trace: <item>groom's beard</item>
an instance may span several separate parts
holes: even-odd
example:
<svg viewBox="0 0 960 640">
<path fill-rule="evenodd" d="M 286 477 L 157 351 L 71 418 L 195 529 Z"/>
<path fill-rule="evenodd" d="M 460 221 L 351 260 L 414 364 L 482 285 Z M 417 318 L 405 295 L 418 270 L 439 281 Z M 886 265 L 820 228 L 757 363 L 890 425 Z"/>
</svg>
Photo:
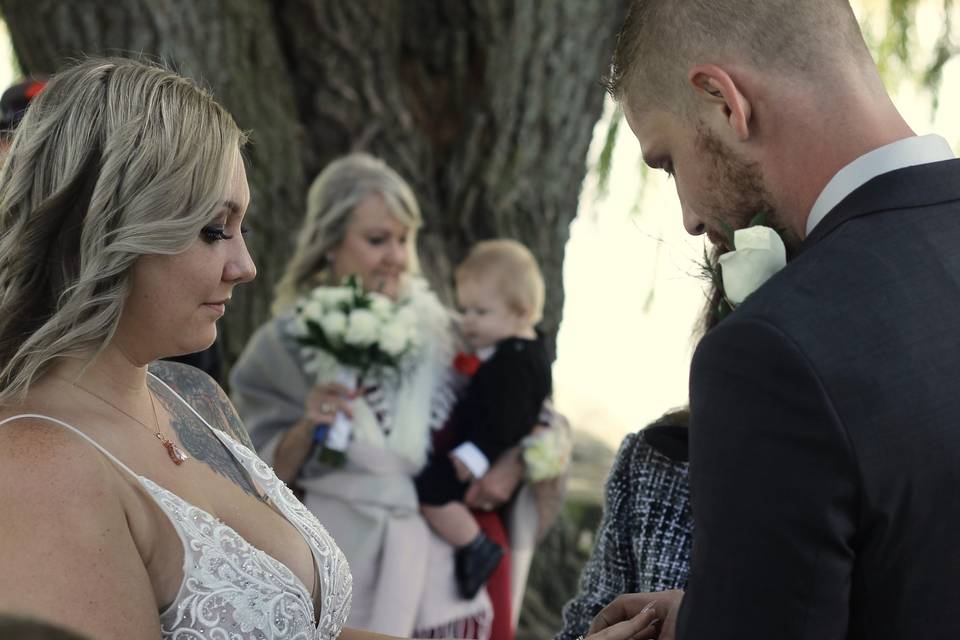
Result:
<svg viewBox="0 0 960 640">
<path fill-rule="evenodd" d="M 696 147 L 710 164 L 709 172 L 706 178 L 713 187 L 712 221 L 707 223 L 710 239 L 724 251 L 732 250 L 725 235 L 719 228 L 718 220 L 722 220 L 735 230 L 746 227 L 758 214 L 763 214 L 763 225 L 773 228 L 781 235 L 787 250 L 788 259 L 800 245 L 801 240 L 793 235 L 780 216 L 766 185 L 758 163 L 749 163 L 738 157 L 720 140 L 711 134 L 705 127 L 700 126 L 697 134 Z"/>
</svg>

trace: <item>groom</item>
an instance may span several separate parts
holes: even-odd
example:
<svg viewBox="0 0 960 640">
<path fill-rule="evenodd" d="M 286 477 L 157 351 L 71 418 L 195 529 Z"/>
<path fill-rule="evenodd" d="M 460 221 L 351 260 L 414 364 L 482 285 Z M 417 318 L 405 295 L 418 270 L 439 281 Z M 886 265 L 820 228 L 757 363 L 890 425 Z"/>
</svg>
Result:
<svg viewBox="0 0 960 640">
<path fill-rule="evenodd" d="M 782 234 L 793 260 L 701 341 L 691 374 L 691 479 L 695 525 L 693 568 L 687 593 L 624 595 L 597 616 L 592 631 L 602 638 L 629 637 L 629 627 L 611 627 L 655 601 L 654 609 L 626 624 L 642 626 L 658 616 L 659 637 L 686 640 L 960 639 L 960 351 L 960 165 L 942 137 L 915 135 L 887 96 L 847 0 L 635 0 L 616 46 L 610 83 L 649 165 L 674 175 L 686 230 L 723 243 L 725 225 L 740 228 L 758 212 Z"/>
</svg>

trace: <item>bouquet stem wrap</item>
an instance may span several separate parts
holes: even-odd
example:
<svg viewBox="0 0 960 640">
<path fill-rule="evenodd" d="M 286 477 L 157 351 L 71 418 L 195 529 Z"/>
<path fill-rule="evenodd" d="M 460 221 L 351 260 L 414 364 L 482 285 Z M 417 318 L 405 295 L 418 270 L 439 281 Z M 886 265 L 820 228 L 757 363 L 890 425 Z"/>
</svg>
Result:
<svg viewBox="0 0 960 640">
<path fill-rule="evenodd" d="M 338 411 L 335 416 L 325 443 L 326 448 L 341 453 L 345 452 L 349 444 L 352 427 L 351 421 L 342 411 Z M 338 374 L 337 382 L 350 389 L 352 395 L 356 394 L 358 383 L 358 375 L 355 371 L 341 370 Z"/>
</svg>

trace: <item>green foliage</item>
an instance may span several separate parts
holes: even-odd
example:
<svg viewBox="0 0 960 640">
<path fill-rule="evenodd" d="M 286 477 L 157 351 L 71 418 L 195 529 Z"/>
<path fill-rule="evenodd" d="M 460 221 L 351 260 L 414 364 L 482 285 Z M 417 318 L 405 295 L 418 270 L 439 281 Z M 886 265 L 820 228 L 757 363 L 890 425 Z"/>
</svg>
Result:
<svg viewBox="0 0 960 640">
<path fill-rule="evenodd" d="M 613 152 L 617 135 L 623 118 L 622 107 L 618 104 L 610 120 L 605 138 L 604 144 L 594 168 L 597 176 L 597 189 L 598 199 L 602 199 L 608 194 Z"/>
<path fill-rule="evenodd" d="M 928 59 L 920 59 L 915 25 L 918 8 L 922 5 L 921 0 L 888 0 L 886 21 L 881 37 L 876 38 L 868 28 L 871 16 L 867 14 L 862 22 L 866 39 L 876 58 L 878 67 L 888 88 L 895 89 L 898 84 L 906 79 L 916 82 L 930 97 L 933 118 L 939 105 L 939 95 L 944 67 L 958 52 L 953 42 L 953 15 L 955 0 L 924 0 L 930 3 L 939 3 L 943 27 Z"/>
<path fill-rule="evenodd" d="M 893 55 L 903 63 L 909 63 L 911 32 L 915 17 L 917 0 L 890 0 L 890 12 L 888 22 L 887 37 L 886 41 L 887 53 Z"/>
<path fill-rule="evenodd" d="M 952 23 L 954 0 L 943 0 L 943 11 L 944 15 L 943 28 L 934 46 L 933 57 L 923 74 L 921 81 L 923 86 L 929 90 L 932 96 L 932 112 L 931 117 L 935 114 L 939 105 L 939 90 L 941 86 L 943 70 L 946 64 L 958 52 L 953 43 L 952 34 Z"/>
<path fill-rule="evenodd" d="M 718 217 L 716 221 L 719 227 L 720 227 L 724 234 L 728 243 L 729 247 L 735 247 L 735 229 L 726 221 Z"/>
</svg>

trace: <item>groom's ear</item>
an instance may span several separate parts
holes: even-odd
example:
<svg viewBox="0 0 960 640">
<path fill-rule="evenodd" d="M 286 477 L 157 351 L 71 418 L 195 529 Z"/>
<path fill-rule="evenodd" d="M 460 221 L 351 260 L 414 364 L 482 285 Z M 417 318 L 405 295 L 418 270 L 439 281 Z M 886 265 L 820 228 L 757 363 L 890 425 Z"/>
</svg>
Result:
<svg viewBox="0 0 960 640">
<path fill-rule="evenodd" d="M 724 124 L 729 127 L 739 141 L 744 142 L 749 139 L 752 112 L 751 103 L 731 76 L 720 67 L 710 64 L 693 66 L 688 73 L 688 80 L 695 93 L 695 98 L 701 110 L 714 125 Z"/>
</svg>

